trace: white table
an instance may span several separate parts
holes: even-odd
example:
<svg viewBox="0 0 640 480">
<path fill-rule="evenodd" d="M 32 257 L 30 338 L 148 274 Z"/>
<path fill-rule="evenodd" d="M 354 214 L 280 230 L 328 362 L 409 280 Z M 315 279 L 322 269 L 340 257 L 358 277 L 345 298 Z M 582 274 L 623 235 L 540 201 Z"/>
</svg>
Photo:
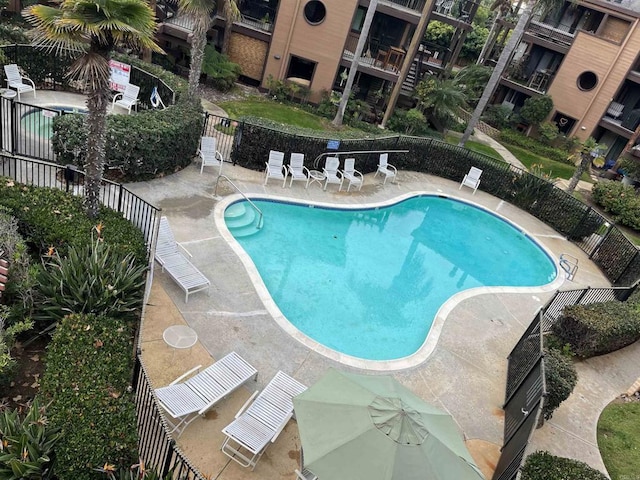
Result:
<svg viewBox="0 0 640 480">
<path fill-rule="evenodd" d="M 309 172 L 309 176 L 307 182 L 306 189 L 311 184 L 315 182 L 322 186 L 322 183 L 325 179 L 325 175 L 323 172 L 316 170 L 310 170 Z"/>
<path fill-rule="evenodd" d="M 14 99 L 17 95 L 17 92 L 13 90 L 1 88 L 0 91 L 0 96 L 4 98 L 10 99 Z"/>
<path fill-rule="evenodd" d="M 163 339 L 167 345 L 173 348 L 173 354 L 174 356 L 177 349 L 187 349 L 193 347 L 196 343 L 198 339 L 197 333 L 192 329 L 186 325 L 173 325 L 164 330 L 163 335 Z"/>
</svg>

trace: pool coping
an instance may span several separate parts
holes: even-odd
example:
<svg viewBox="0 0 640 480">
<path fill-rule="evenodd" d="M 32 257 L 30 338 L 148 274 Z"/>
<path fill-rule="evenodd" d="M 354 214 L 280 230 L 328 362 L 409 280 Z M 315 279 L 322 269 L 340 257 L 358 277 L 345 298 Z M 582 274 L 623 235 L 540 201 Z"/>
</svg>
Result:
<svg viewBox="0 0 640 480">
<path fill-rule="evenodd" d="M 453 199 L 480 209 L 503 220 L 524 234 L 540 248 L 555 265 L 557 274 L 553 281 L 545 285 L 534 287 L 479 287 L 462 291 L 454 295 L 444 302 L 437 311 L 425 340 L 416 352 L 408 356 L 391 360 L 369 360 L 351 356 L 332 349 L 314 340 L 295 327 L 282 313 L 273 299 L 262 279 L 253 261 L 227 228 L 224 218 L 224 212 L 231 204 L 244 200 L 245 196 L 238 194 L 230 195 L 219 201 L 214 210 L 214 219 L 216 226 L 222 237 L 236 254 L 244 266 L 261 301 L 270 315 L 283 330 L 296 340 L 316 353 L 344 365 L 372 371 L 386 372 L 403 370 L 415 367 L 425 362 L 435 350 L 447 317 L 455 307 L 463 301 L 479 295 L 504 293 L 531 294 L 548 292 L 557 290 L 564 283 L 563 272 L 555 255 L 531 233 L 510 219 L 477 203 L 439 191 L 432 192 L 424 191 L 412 191 L 381 202 L 353 204 L 346 204 L 294 199 L 277 195 L 258 193 L 247 194 L 246 198 L 253 200 L 268 200 L 294 204 L 346 210 L 372 209 L 393 205 L 417 196 L 434 196 Z"/>
</svg>

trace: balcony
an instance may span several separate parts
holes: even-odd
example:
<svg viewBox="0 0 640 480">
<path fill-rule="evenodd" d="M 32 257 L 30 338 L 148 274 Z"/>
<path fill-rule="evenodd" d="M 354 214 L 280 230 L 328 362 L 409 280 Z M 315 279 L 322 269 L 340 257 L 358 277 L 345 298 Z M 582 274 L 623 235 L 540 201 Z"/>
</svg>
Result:
<svg viewBox="0 0 640 480">
<path fill-rule="evenodd" d="M 366 46 L 363 55 L 358 60 L 360 66 L 364 66 L 367 69 L 371 69 L 368 73 L 379 72 L 393 75 L 391 77 L 385 76 L 385 78 L 395 80 L 399 74 L 406 52 L 402 47 L 381 44 L 373 45 L 370 44 L 368 48 Z M 354 57 L 359 36 L 355 34 L 350 34 L 346 41 L 342 57 L 345 60 L 351 62 Z"/>
<path fill-rule="evenodd" d="M 379 4 L 382 4 L 390 6 L 397 6 L 408 9 L 413 11 L 422 12 L 425 5 L 425 0 L 380 0 Z"/>
<path fill-rule="evenodd" d="M 601 126 L 622 136 L 628 139 L 632 137 L 636 130 L 640 125 L 640 108 L 635 108 L 635 104 L 625 104 L 614 100 L 610 104 L 600 122 Z"/>
<path fill-rule="evenodd" d="M 570 31 L 571 27 L 567 25 L 560 24 L 556 26 L 542 22 L 539 16 L 534 16 L 530 22 L 528 27 L 526 33 L 534 37 L 567 47 L 570 47 L 574 40 L 575 34 Z"/>
<path fill-rule="evenodd" d="M 458 21 L 470 24 L 477 11 L 480 2 L 476 0 L 436 0 L 433 12 L 435 13 L 434 19 L 442 21 L 445 18 L 452 18 Z"/>
</svg>

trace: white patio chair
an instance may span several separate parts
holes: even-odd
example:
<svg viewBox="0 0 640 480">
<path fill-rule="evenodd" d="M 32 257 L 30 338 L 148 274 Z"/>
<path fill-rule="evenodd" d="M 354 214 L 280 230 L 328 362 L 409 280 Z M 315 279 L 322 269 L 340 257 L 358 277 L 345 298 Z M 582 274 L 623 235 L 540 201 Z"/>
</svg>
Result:
<svg viewBox="0 0 640 480">
<path fill-rule="evenodd" d="M 279 151 L 270 150 L 269 159 L 266 163 L 265 176 L 264 185 L 267 185 L 269 178 L 275 178 L 283 180 L 283 189 L 286 183 L 286 169 L 283 165 L 284 157 L 284 153 Z"/>
<path fill-rule="evenodd" d="M 293 181 L 303 181 L 308 182 L 309 178 L 309 170 L 304 165 L 304 154 L 300 153 L 291 153 L 289 165 L 287 167 L 288 175 L 290 175 L 290 188 Z"/>
<path fill-rule="evenodd" d="M 36 90 L 34 82 L 30 78 L 21 75 L 17 64 L 6 64 L 4 68 L 8 88 L 15 89 L 17 92 L 18 100 L 19 102 L 21 93 L 33 91 L 35 99 L 36 95 Z"/>
<path fill-rule="evenodd" d="M 175 240 L 167 218 L 163 216 L 160 221 L 160 225 L 154 258 L 162 266 L 162 271 L 166 271 L 168 275 L 172 278 L 185 293 L 185 303 L 188 303 L 188 299 L 190 294 L 210 288 L 211 284 L 208 278 L 189 261 L 179 249 L 179 247 L 190 257 L 192 256 L 184 247 Z"/>
<path fill-rule="evenodd" d="M 380 154 L 379 162 L 376 173 L 374 176 L 375 178 L 379 173 L 385 176 L 383 183 L 383 185 L 386 184 L 387 179 L 391 178 L 392 184 L 397 175 L 397 171 L 396 167 L 388 163 L 388 152 Z"/>
<path fill-rule="evenodd" d="M 239 355 L 235 352 L 231 352 L 200 372 L 200 365 L 182 375 L 167 386 L 156 389 L 155 394 L 162 408 L 169 415 L 165 418 L 172 428 L 170 434 L 178 430 L 178 438 L 187 426 L 200 415 L 204 414 L 217 403 L 251 379 L 257 380 L 257 370 Z"/>
<path fill-rule="evenodd" d="M 197 152 L 201 159 L 201 175 L 205 166 L 219 166 L 219 175 L 221 174 L 223 162 L 223 158 L 221 154 L 217 149 L 217 143 L 215 137 L 202 136 L 201 141 L 200 148 Z"/>
<path fill-rule="evenodd" d="M 339 174 L 339 157 L 327 157 L 323 168 L 323 172 L 325 176 L 325 181 L 324 190 L 326 190 L 329 183 L 340 185 L 339 190 L 341 189 L 343 179 Z"/>
<path fill-rule="evenodd" d="M 343 182 L 348 181 L 347 191 L 349 191 L 351 186 L 353 185 L 358 187 L 358 190 L 361 190 L 364 182 L 364 178 L 362 173 L 355 169 L 355 158 L 346 158 L 344 161 L 344 169 L 340 172 L 342 177 Z M 340 189 L 343 187 L 341 182 Z"/>
<path fill-rule="evenodd" d="M 295 480 L 317 480 L 318 478 L 314 473 L 309 470 L 305 468 L 301 471 L 297 469 L 293 470 L 296 474 L 297 479 Z"/>
<path fill-rule="evenodd" d="M 113 98 L 112 107 L 112 113 L 116 105 L 127 110 L 129 115 L 133 106 L 137 108 L 138 98 L 140 87 L 132 84 L 127 84 L 124 92 L 115 94 Z"/>
<path fill-rule="evenodd" d="M 224 428 L 222 432 L 226 437 L 221 448 L 223 453 L 244 467 L 254 468 L 269 444 L 274 442 L 289 420 L 293 415 L 293 404 L 292 399 L 307 389 L 304 385 L 298 382 L 280 370 L 261 393 L 255 392 L 246 402 L 235 417 L 234 421 Z"/>
<path fill-rule="evenodd" d="M 459 191 L 464 185 L 473 189 L 473 193 L 474 195 L 480 183 L 480 177 L 483 171 L 475 167 L 471 167 L 470 171 L 465 175 L 459 187 Z"/>
<path fill-rule="evenodd" d="M 615 119 L 618 119 L 622 114 L 624 109 L 624 105 L 616 102 L 612 101 L 606 112 L 606 115 Z"/>
</svg>

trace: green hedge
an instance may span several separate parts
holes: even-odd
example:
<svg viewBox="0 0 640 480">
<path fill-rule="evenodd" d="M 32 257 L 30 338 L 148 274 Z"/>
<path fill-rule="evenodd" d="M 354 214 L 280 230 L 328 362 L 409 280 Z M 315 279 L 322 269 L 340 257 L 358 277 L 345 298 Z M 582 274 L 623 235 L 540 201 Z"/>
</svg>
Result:
<svg viewBox="0 0 640 480">
<path fill-rule="evenodd" d="M 131 326 L 120 320 L 104 317 L 70 315 L 60 322 L 47 351 L 46 369 L 42 379 L 40 393 L 46 402 L 52 402 L 47 412 L 52 426 L 62 428 L 62 437 L 56 446 L 56 459 L 54 471 L 58 480 L 86 480 L 104 477 L 92 470 L 107 463 L 125 466 L 137 463 L 137 435 L 135 405 L 130 389 L 130 383 L 133 360 L 133 338 Z"/>
<path fill-rule="evenodd" d="M 564 308 L 561 315 L 552 327 L 552 331 L 560 340 L 564 344 L 569 344 L 573 352 L 580 357 L 587 358 L 612 352 L 631 344 L 640 339 L 640 308 L 638 303 L 632 301 L 622 302 L 613 301 L 593 304 L 568 306 Z"/>
<path fill-rule="evenodd" d="M 546 420 L 550 419 L 554 411 L 558 408 L 560 404 L 570 396 L 577 382 L 577 372 L 570 357 L 563 354 L 560 350 L 554 349 L 546 349 L 544 356 L 544 366 L 546 387 L 547 393 L 544 400 L 543 409 L 543 415 Z"/>
<path fill-rule="evenodd" d="M 547 452 L 543 451 L 538 451 L 528 456 L 521 470 L 521 480 L 608 480 L 607 476 L 583 462 L 567 458 L 554 456 Z"/>
<path fill-rule="evenodd" d="M 140 112 L 134 115 L 108 115 L 107 120 L 107 134 L 106 147 L 107 171 L 112 170 L 122 174 L 127 181 L 141 181 L 176 172 L 190 164 L 197 150 L 202 132 L 204 119 L 201 107 L 198 103 L 181 102 L 164 110 L 151 110 Z M 84 170 L 83 159 L 86 155 L 86 141 L 87 131 L 85 115 L 76 114 L 59 116 L 54 119 L 52 143 L 54 151 L 57 155 L 57 162 L 62 165 L 73 164 Z"/>
<path fill-rule="evenodd" d="M 620 182 L 608 181 L 600 181 L 593 186 L 592 193 L 594 201 L 599 205 L 607 212 L 611 213 L 615 222 L 640 231 L 640 196 L 637 195 L 633 187 L 628 185 L 624 185 Z"/>
<path fill-rule="evenodd" d="M 523 148 L 541 156 L 560 162 L 573 165 L 573 160 L 569 159 L 570 154 L 568 151 L 546 145 L 537 140 L 512 130 L 505 129 L 500 132 L 499 140 L 504 143 Z"/>
<path fill-rule="evenodd" d="M 103 206 L 95 222 L 87 218 L 81 198 L 75 197 L 57 189 L 28 186 L 16 183 L 7 177 L 0 177 L 0 206 L 6 207 L 17 220 L 19 231 L 34 254 L 41 255 L 47 252 L 51 246 L 64 256 L 69 245 L 86 246 L 90 241 L 96 225 L 102 223 L 102 236 L 112 247 L 116 251 L 124 254 L 133 253 L 140 264 L 146 264 L 147 253 L 144 238 L 141 232 L 120 214 Z"/>
</svg>

